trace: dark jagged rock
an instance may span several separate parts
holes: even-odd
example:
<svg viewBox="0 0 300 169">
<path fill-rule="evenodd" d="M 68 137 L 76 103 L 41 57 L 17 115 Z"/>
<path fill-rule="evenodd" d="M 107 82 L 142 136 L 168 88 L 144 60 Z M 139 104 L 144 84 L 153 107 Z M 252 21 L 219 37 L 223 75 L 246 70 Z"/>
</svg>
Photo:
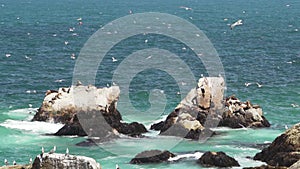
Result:
<svg viewBox="0 0 300 169">
<path fill-rule="evenodd" d="M 145 151 L 138 154 L 129 162 L 132 164 L 141 164 L 156 163 L 160 163 L 168 160 L 169 158 L 174 157 L 175 157 L 175 155 L 168 151 L 152 150 L 148 151 Z"/>
<path fill-rule="evenodd" d="M 238 162 L 233 158 L 227 155 L 223 152 L 206 152 L 200 157 L 202 158 L 198 159 L 198 163 L 206 167 L 215 167 L 213 166 L 220 167 L 227 167 L 240 166 Z"/>
<path fill-rule="evenodd" d="M 139 136 L 143 133 L 147 132 L 147 130 L 144 125 L 141 124 L 136 122 L 133 122 L 129 124 L 127 123 L 120 123 L 120 126 L 116 128 L 118 132 L 124 134 L 129 135 L 133 137 L 135 137 Z"/>
<path fill-rule="evenodd" d="M 66 124 L 58 131 L 53 135 L 57 136 L 71 136 L 69 135 L 87 136 L 86 132 L 83 129 L 76 115 L 75 116 L 72 121 L 73 122 L 69 122 Z"/>
<path fill-rule="evenodd" d="M 150 130 L 154 130 L 158 131 L 162 129 L 164 125 L 164 121 L 161 121 L 157 123 L 151 125 Z"/>
<path fill-rule="evenodd" d="M 284 166 L 288 167 L 300 160 L 300 123 L 296 124 L 296 125 L 289 129 L 279 136 L 273 141 L 271 145 L 266 148 L 264 148 L 261 152 L 256 154 L 254 158 L 256 160 L 260 160 L 265 162 L 270 165 L 275 166 Z"/>
</svg>

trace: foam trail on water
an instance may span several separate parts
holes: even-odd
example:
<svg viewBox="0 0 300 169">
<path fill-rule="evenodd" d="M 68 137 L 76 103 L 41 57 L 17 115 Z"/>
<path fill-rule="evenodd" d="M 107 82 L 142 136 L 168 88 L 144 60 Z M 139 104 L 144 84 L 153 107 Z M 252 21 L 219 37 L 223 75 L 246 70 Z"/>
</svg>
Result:
<svg viewBox="0 0 300 169">
<path fill-rule="evenodd" d="M 0 126 L 6 127 L 7 128 L 20 130 L 29 131 L 31 132 L 43 134 L 44 133 L 54 133 L 58 131 L 59 129 L 63 127 L 63 124 L 55 123 L 57 124 L 52 123 L 42 122 L 33 122 L 27 121 L 11 120 L 9 119 L 0 124 Z"/>
<path fill-rule="evenodd" d="M 177 161 L 181 159 L 187 158 L 192 159 L 198 159 L 204 154 L 200 152 L 194 152 L 196 153 L 186 154 L 178 155 L 174 157 L 168 159 L 168 161 Z"/>
</svg>

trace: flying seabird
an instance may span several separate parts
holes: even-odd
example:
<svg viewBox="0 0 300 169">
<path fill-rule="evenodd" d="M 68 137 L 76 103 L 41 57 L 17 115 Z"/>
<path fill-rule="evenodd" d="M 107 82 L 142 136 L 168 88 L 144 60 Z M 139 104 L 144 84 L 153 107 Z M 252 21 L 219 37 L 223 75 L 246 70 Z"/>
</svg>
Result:
<svg viewBox="0 0 300 169">
<path fill-rule="evenodd" d="M 4 55 L 7 57 L 7 58 L 11 56 L 12 55 L 8 53 Z"/>
<path fill-rule="evenodd" d="M 53 149 L 50 150 L 49 154 L 51 154 L 55 153 L 56 149 L 56 146 L 54 146 Z"/>
<path fill-rule="evenodd" d="M 75 60 L 76 58 L 75 54 L 73 52 L 70 57 L 71 59 Z"/>
<path fill-rule="evenodd" d="M 245 85 L 247 87 L 251 85 L 253 83 L 250 83 L 246 82 Z"/>
<path fill-rule="evenodd" d="M 184 6 L 180 6 L 179 8 L 182 8 L 186 10 L 192 10 L 192 8 Z"/>
<path fill-rule="evenodd" d="M 117 62 L 118 60 L 116 58 L 112 57 L 112 62 Z"/>
<path fill-rule="evenodd" d="M 231 30 L 236 26 L 242 25 L 243 24 L 241 19 L 239 20 L 234 23 L 230 25 Z"/>
<path fill-rule="evenodd" d="M 259 88 L 263 86 L 257 82 L 258 83 L 256 83 Z"/>
</svg>

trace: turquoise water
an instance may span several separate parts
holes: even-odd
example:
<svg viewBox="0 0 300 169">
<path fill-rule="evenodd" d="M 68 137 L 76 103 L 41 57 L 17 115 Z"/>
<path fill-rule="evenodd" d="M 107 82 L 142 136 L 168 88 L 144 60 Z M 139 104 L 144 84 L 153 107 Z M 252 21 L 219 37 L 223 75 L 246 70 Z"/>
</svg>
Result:
<svg viewBox="0 0 300 169">
<path fill-rule="evenodd" d="M 58 148 L 57 152 L 63 152 L 68 147 L 71 153 L 93 157 L 105 168 L 113 168 L 117 162 L 122 168 L 200 168 L 192 158 L 184 161 L 142 166 L 128 164 L 130 160 L 136 153 L 154 147 L 163 149 L 167 147 L 170 151 L 180 154 L 193 154 L 197 151 L 202 152 L 207 150 L 216 151 L 223 151 L 236 158 L 244 167 L 259 164 L 246 158 L 246 156 L 253 156 L 260 150 L 252 146 L 256 144 L 270 142 L 283 131 L 285 125 L 290 126 L 300 121 L 300 108 L 290 104 L 300 105 L 300 31 L 299 12 L 300 2 L 296 0 L 284 1 L 277 0 L 273 1 L 261 0 L 251 2 L 240 0 L 220 1 L 189 0 L 143 1 L 98 1 L 94 0 L 86 1 L 66 1 L 26 0 L 22 1 L 12 0 L 0 0 L 0 119 L 0 162 L 6 158 L 10 161 L 15 160 L 19 163 L 27 163 L 29 159 L 39 153 L 42 146 L 49 151 L 55 144 Z M 74 145 L 85 138 L 44 136 L 44 134 L 55 131 L 60 125 L 28 122 L 32 117 L 32 112 L 41 105 L 46 90 L 71 85 L 75 60 L 70 59 L 71 54 L 79 55 L 80 50 L 91 35 L 100 28 L 111 21 L 120 17 L 128 15 L 130 10 L 134 13 L 149 12 L 158 12 L 171 14 L 187 20 L 195 25 L 205 33 L 218 52 L 225 70 L 227 86 L 226 95 L 234 94 L 242 100 L 250 100 L 254 103 L 262 106 L 266 117 L 272 124 L 271 129 L 241 130 L 220 129 L 220 135 L 210 138 L 207 142 L 203 143 L 184 140 L 177 144 L 180 140 L 161 137 L 157 137 L 154 133 L 150 133 L 150 138 L 139 139 L 123 138 L 112 143 L 108 143 L 95 147 L 79 147 Z M 120 43 L 108 53 L 98 71 L 96 81 L 96 86 L 104 86 L 111 83 L 112 72 L 117 66 L 111 62 L 111 56 L 118 56 L 119 61 L 134 51 L 151 47 L 163 47 L 175 53 L 183 58 L 187 58 L 192 54 L 190 50 L 183 51 L 181 43 L 161 36 L 147 35 L 149 42 L 145 45 L 143 36 L 136 36 Z M 135 107 L 142 111 L 150 107 L 148 100 L 150 89 L 156 88 L 165 93 L 167 100 L 167 105 L 162 115 L 169 113 L 180 101 L 180 97 L 176 94 L 178 87 L 166 73 L 150 70 L 138 74 L 132 82 L 130 97 Z M 200 61 L 186 59 L 194 74 L 199 78 L 201 73 L 205 74 L 205 69 Z M 127 108 L 119 108 L 127 120 L 132 121 L 138 119 L 146 125 L 150 124 L 149 120 L 130 114 Z M 230 30 L 228 24 L 243 18 L 243 25 Z M 255 84 L 245 88 L 244 82 L 260 83 L 264 85 L 260 89 Z M 83 18 L 83 25 L 78 25 L 77 18 Z M 179 6 L 189 6 L 194 10 L 185 10 Z M 74 33 L 69 31 L 69 27 L 75 27 Z M 10 58 L 5 56 L 11 54 Z M 158 116 L 156 120 L 162 118 Z M 69 44 L 65 45 L 66 40 Z"/>
</svg>

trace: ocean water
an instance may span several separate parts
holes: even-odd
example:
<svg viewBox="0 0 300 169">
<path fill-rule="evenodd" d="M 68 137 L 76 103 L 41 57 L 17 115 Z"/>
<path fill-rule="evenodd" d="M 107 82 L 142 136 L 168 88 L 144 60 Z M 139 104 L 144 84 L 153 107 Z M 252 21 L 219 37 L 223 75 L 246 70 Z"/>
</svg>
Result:
<svg viewBox="0 0 300 169">
<path fill-rule="evenodd" d="M 270 142 L 288 127 L 299 122 L 300 116 L 300 24 L 299 20 L 300 12 L 300 2 L 296 0 L 282 1 L 278 0 L 270 1 L 264 0 L 250 1 L 240 0 L 216 1 L 192 0 L 139 1 L 135 0 L 98 1 L 94 0 L 86 1 L 74 0 L 54 1 L 38 0 L 0 0 L 0 144 L 0 166 L 6 157 L 10 163 L 14 160 L 24 164 L 40 152 L 42 146 L 49 151 L 55 144 L 58 152 L 64 153 L 67 146 L 72 154 L 84 155 L 95 158 L 104 168 L 114 168 L 117 163 L 122 169 L 141 168 L 201 168 L 195 161 L 204 151 L 223 151 L 236 158 L 243 167 L 262 164 L 245 157 L 253 156 L 260 151 L 255 145 Z M 227 87 L 226 96 L 234 94 L 243 101 L 249 100 L 262 107 L 266 117 L 273 126 L 267 129 L 234 130 L 225 128 L 216 129 L 219 135 L 213 137 L 204 142 L 157 136 L 155 132 L 147 133 L 148 137 L 140 139 L 124 137 L 116 141 L 92 147 L 79 147 L 75 145 L 86 138 L 46 136 L 45 133 L 53 133 L 63 125 L 37 122 L 29 122 L 36 110 L 41 104 L 46 90 L 71 85 L 76 60 L 70 58 L 73 52 L 77 58 L 81 49 L 89 38 L 99 29 L 110 22 L 121 17 L 128 15 L 130 10 L 134 13 L 153 12 L 167 13 L 187 20 L 203 31 L 214 46 L 218 53 L 224 68 Z M 155 120 L 163 119 L 179 102 L 181 97 L 177 95 L 178 85 L 166 72 L 154 70 L 145 70 L 135 76 L 131 83 L 129 96 L 134 107 L 142 112 L 150 108 L 149 96 L 158 102 L 162 99 L 167 99 L 164 109 L 158 114 L 154 112 L 150 121 L 148 116 L 131 114 L 129 109 L 125 107 L 119 109 L 125 120 L 130 121 L 138 120 L 148 126 Z M 111 83 L 113 72 L 124 58 L 133 52 L 151 47 L 162 47 L 178 55 L 186 61 L 198 79 L 201 74 L 206 74 L 205 69 L 200 60 L 190 59 L 193 54 L 190 49 L 183 50 L 184 44 L 160 35 L 139 35 L 121 42 L 108 52 L 100 66 L 96 78 L 96 85 L 100 87 Z M 132 165 L 128 162 L 139 152 L 152 148 L 167 149 L 183 157 L 191 156 L 185 160 L 173 161 L 167 163 L 146 165 Z M 228 25 L 238 20 L 243 19 L 243 25 L 238 26 L 231 30 Z M 83 25 L 78 24 L 77 18 L 82 18 Z M 117 58 L 118 62 L 110 61 L 113 56 Z M 243 84 L 247 82 L 254 83 L 247 87 Z M 193 8 L 186 11 L 182 6 Z M 263 85 L 260 89 L 255 82 Z M 76 29 L 72 32 L 68 31 L 72 27 Z M 150 94 L 151 89 L 158 91 Z M 147 38 L 149 43 L 144 43 Z"/>
</svg>

